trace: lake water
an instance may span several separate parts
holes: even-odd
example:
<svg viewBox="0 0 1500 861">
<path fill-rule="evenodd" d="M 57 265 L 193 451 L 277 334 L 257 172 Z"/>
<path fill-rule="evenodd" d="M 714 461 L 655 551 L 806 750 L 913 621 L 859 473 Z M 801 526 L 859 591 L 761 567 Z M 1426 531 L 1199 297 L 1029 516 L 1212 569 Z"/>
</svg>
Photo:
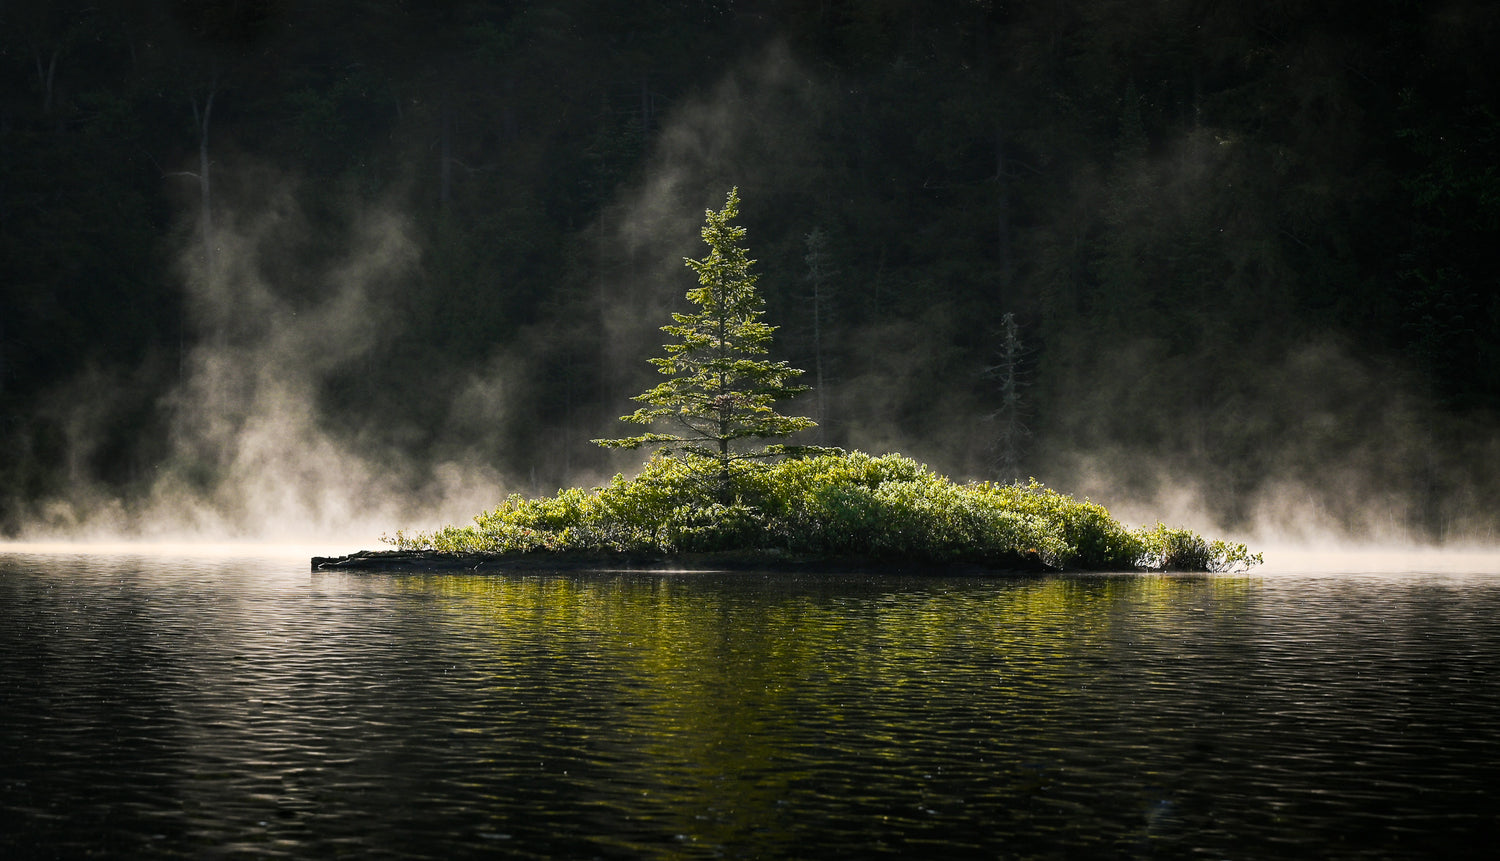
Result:
<svg viewBox="0 0 1500 861">
<path fill-rule="evenodd" d="M 1247 576 L 1054 576 L 1008 579 L 762 574 L 533 574 L 510 576 L 308 573 L 307 556 L 90 552 L 0 550 L 0 857 L 743 858 L 865 858 L 888 855 L 952 858 L 1364 858 L 1491 857 L 1500 829 L 1500 556 L 1428 555 L 1409 565 L 1380 554 L 1271 565 Z"/>
</svg>

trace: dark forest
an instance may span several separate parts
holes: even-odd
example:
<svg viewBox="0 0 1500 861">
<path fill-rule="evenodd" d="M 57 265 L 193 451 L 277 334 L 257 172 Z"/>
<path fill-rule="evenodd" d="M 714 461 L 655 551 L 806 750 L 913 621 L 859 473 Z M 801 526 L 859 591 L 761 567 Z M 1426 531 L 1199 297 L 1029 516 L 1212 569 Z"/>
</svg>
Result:
<svg viewBox="0 0 1500 861">
<path fill-rule="evenodd" d="M 913 456 L 958 479 L 1038 479 L 1062 490 L 1218 528 L 1433 540 L 1495 540 L 1500 526 L 1500 302 L 1493 267 L 1500 227 L 1497 4 L 1473 2 L 1086 2 L 689 0 L 665 3 L 346 0 L 38 0 L 0 5 L 0 534 L 180 526 L 253 534 L 295 522 L 331 526 L 366 515 L 466 516 L 506 491 L 543 494 L 639 468 L 640 456 L 597 449 L 652 376 L 660 329 L 694 282 L 682 258 L 700 253 L 702 215 L 736 185 L 776 346 L 814 389 L 789 406 L 820 423 L 804 442 Z"/>
</svg>

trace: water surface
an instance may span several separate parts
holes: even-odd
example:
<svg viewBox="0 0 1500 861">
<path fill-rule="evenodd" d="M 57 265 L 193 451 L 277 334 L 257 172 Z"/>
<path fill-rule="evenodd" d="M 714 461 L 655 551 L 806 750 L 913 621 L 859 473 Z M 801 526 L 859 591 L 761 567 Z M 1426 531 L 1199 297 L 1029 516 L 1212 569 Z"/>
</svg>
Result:
<svg viewBox="0 0 1500 861">
<path fill-rule="evenodd" d="M 1218 576 L 1057 576 L 1008 579 L 762 574 L 535 574 L 504 576 L 307 573 L 306 557 L 76 554 L 52 550 L 0 556 L 0 857 L 720 857 L 869 857 L 883 853 L 943 857 L 1480 857 L 1499 834 L 1494 787 L 1500 779 L 1500 574 L 1482 554 L 1455 566 L 1425 563 Z"/>
</svg>

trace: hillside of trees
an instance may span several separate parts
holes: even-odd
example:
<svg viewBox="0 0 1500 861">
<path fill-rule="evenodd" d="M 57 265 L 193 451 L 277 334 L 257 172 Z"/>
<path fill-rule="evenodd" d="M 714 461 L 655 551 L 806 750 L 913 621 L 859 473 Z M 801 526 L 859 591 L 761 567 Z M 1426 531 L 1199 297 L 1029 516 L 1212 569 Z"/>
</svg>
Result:
<svg viewBox="0 0 1500 861">
<path fill-rule="evenodd" d="M 1495 538 L 1500 488 L 1500 305 L 1492 257 L 1500 222 L 1497 4 L 1480 2 L 1285 3 L 949 0 L 680 0 L 672 3 L 347 0 L 125 0 L 104 4 L 60 0 L 0 6 L 0 533 L 98 504 L 126 511 L 167 489 L 226 506 L 225 484 L 271 473 L 277 448 L 350 451 L 390 489 L 430 487 L 437 464 L 482 464 L 526 491 L 597 481 L 640 460 L 592 446 L 650 380 L 660 321 L 681 302 L 703 212 L 736 185 L 778 352 L 814 387 L 795 407 L 819 423 L 805 442 L 909 454 L 957 477 L 1007 481 L 1033 476 L 1074 493 L 1164 499 L 1182 491 L 1224 528 L 1280 519 L 1442 538 Z M 1005 352 L 1006 314 L 1024 349 Z"/>
</svg>

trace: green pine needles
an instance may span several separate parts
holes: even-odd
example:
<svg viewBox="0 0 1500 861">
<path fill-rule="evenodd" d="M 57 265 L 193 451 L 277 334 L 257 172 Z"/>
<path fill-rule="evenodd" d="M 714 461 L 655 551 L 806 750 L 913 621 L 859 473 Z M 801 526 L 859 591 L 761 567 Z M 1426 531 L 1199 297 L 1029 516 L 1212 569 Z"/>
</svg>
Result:
<svg viewBox="0 0 1500 861">
<path fill-rule="evenodd" d="M 732 188 L 721 211 L 708 211 L 701 235 L 711 251 L 702 259 L 684 258 L 700 282 L 685 295 L 699 308 L 695 313 L 673 313 L 673 322 L 661 330 L 677 341 L 664 345 L 668 355 L 650 360 L 667 379 L 633 399 L 646 405 L 620 420 L 645 425 L 669 425 L 676 433 L 649 432 L 624 439 L 594 440 L 600 446 L 633 449 L 654 445 L 660 453 L 679 453 L 711 459 L 716 463 L 721 493 L 727 492 L 730 464 L 738 460 L 773 457 L 787 453 L 787 446 L 742 447 L 740 441 L 779 438 L 816 426 L 810 419 L 779 414 L 773 405 L 808 389 L 792 383 L 803 371 L 765 359 L 775 327 L 762 322 L 764 301 L 755 286 L 758 279 L 743 244 L 746 228 L 731 223 L 739 213 L 738 188 Z"/>
</svg>

